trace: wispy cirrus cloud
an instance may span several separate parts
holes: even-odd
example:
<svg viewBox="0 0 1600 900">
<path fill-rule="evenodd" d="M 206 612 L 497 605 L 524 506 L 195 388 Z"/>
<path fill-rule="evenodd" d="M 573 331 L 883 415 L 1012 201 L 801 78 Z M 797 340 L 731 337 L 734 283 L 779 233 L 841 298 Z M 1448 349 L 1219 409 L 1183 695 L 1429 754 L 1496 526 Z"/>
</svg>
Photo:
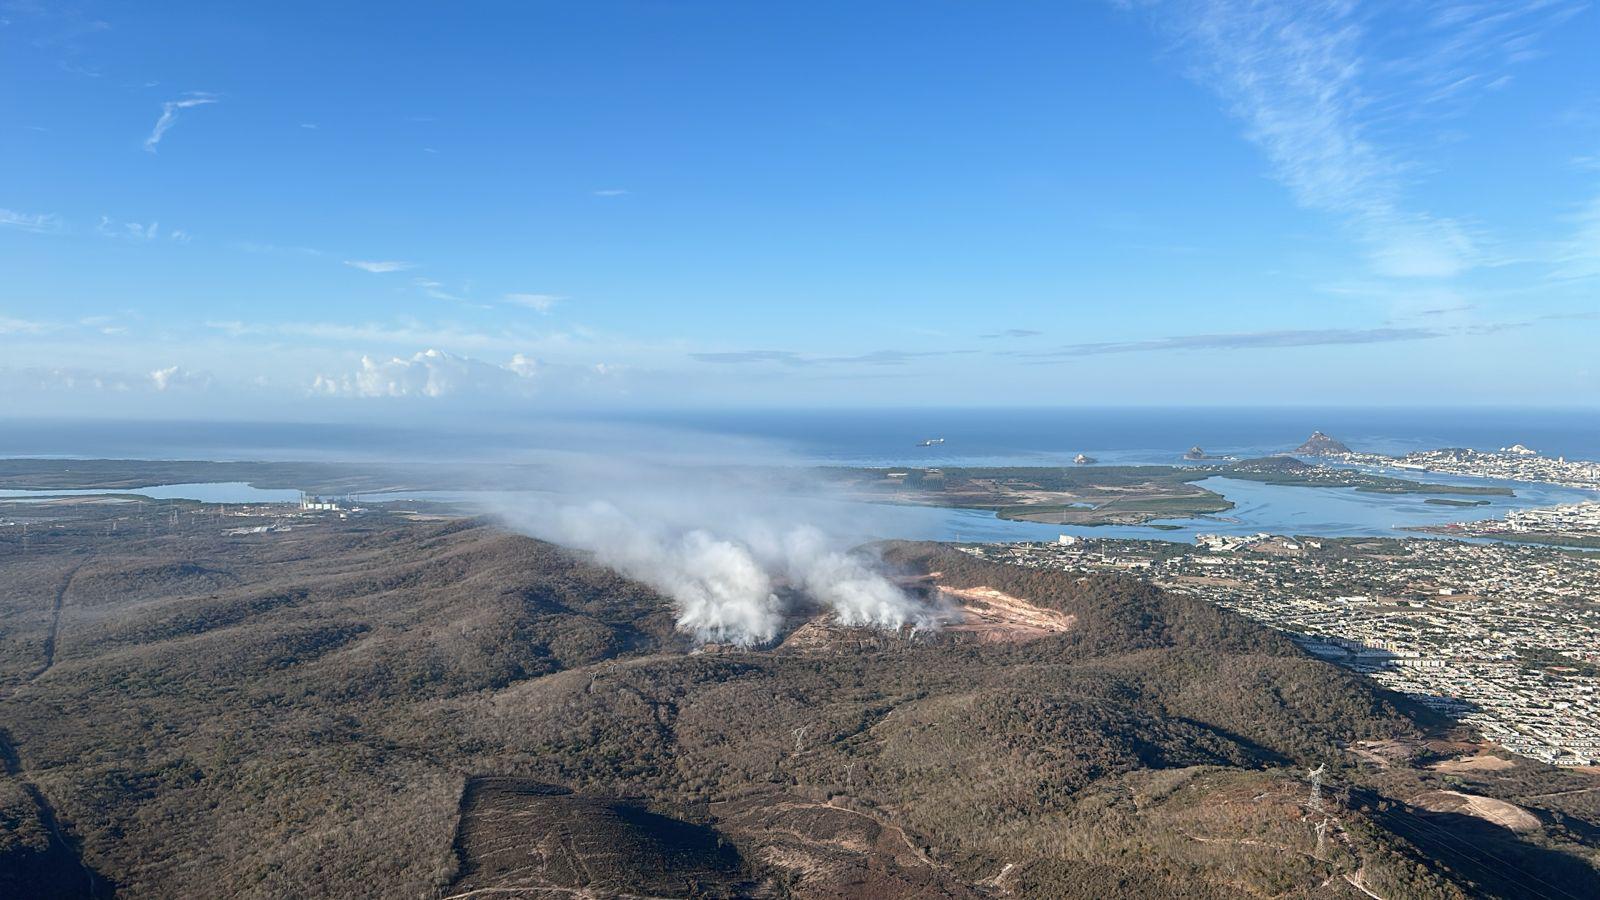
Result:
<svg viewBox="0 0 1600 900">
<path fill-rule="evenodd" d="M 298 342 L 312 342 L 342 346 L 361 344 L 386 348 L 439 347 L 457 350 L 468 348 L 475 352 L 494 350 L 548 353 L 569 350 L 594 343 L 567 332 L 554 332 L 512 328 L 486 330 L 466 328 L 448 323 L 404 319 L 394 322 L 376 322 L 356 323 L 315 321 L 253 322 L 218 320 L 204 322 L 206 328 L 233 338 L 247 337 L 292 339 Z"/>
<path fill-rule="evenodd" d="M 1364 329 L 1297 329 L 1187 335 L 1132 341 L 1079 343 L 1052 350 L 1012 354 L 1024 358 L 1042 360 L 1115 354 L 1185 351 L 1245 350 L 1384 343 L 1434 339 L 1446 336 L 1447 332 L 1421 328 L 1368 328 Z"/>
<path fill-rule="evenodd" d="M 508 293 L 503 295 L 502 300 L 509 304 L 531 309 L 542 314 L 547 314 L 560 302 L 565 299 L 557 295 L 538 293 Z"/>
<path fill-rule="evenodd" d="M 371 273 L 378 274 L 390 273 L 408 270 L 415 267 L 413 263 L 401 261 L 378 261 L 356 260 L 344 260 L 345 265 Z"/>
<path fill-rule="evenodd" d="M 220 99 L 217 95 L 207 92 L 190 92 L 180 99 L 162 103 L 162 112 L 149 135 L 145 140 L 143 146 L 147 152 L 155 153 L 164 135 L 175 123 L 181 110 L 217 103 Z"/>
<path fill-rule="evenodd" d="M 142 242 L 153 242 L 162 236 L 159 222 L 140 222 L 116 220 L 102 214 L 96 226 L 96 231 L 104 236 Z M 189 243 L 193 237 L 184 229 L 170 229 L 165 236 L 170 240 L 182 243 Z"/>
<path fill-rule="evenodd" d="M 10 367 L 0 368 L 0 385 L 11 391 L 66 392 L 100 392 L 125 393 L 147 385 L 136 376 L 116 372 L 92 370 L 74 367 L 54 367 L 29 366 L 17 368 Z"/>
<path fill-rule="evenodd" d="M 119 317 L 107 315 L 92 315 L 81 317 L 77 320 L 77 324 L 82 327 L 91 329 L 103 335 L 112 336 L 127 333 L 127 327 Z"/>
<path fill-rule="evenodd" d="M 1040 336 L 1043 332 L 1037 330 L 1017 328 L 1013 328 L 994 332 L 985 333 L 979 336 L 984 339 L 1019 339 Z"/>
<path fill-rule="evenodd" d="M 0 335 L 25 334 L 40 334 L 55 330 L 59 327 L 53 323 L 11 317 L 0 315 Z"/>
<path fill-rule="evenodd" d="M 292 254 L 310 256 L 323 256 L 323 252 L 314 248 L 299 246 L 286 246 L 256 241 L 235 241 L 230 246 L 243 252 L 259 254 Z"/>
<path fill-rule="evenodd" d="M 125 371 L 106 370 L 69 366 L 26 366 L 22 367 L 0 367 L 0 387 L 12 391 L 63 393 L 157 394 L 208 390 L 215 381 L 209 373 L 192 371 L 179 366 L 171 366 L 155 369 L 141 375 Z"/>
<path fill-rule="evenodd" d="M 751 350 L 689 353 L 690 358 L 703 363 L 740 365 L 767 363 L 793 367 L 838 365 L 898 366 L 920 359 L 974 353 L 968 350 L 924 351 L 881 350 L 862 354 L 830 356 L 804 354 L 792 351 L 755 349 Z"/>
<path fill-rule="evenodd" d="M 423 277 L 413 278 L 413 284 L 419 288 L 423 293 L 432 298 L 451 302 L 464 303 L 469 302 L 466 297 L 453 293 L 441 282 Z"/>
<path fill-rule="evenodd" d="M 618 197 L 630 194 L 629 190 L 618 188 L 611 188 L 607 189 L 593 190 L 592 194 L 597 197 Z"/>
<path fill-rule="evenodd" d="M 7 209 L 0 208 L 0 227 L 10 228 L 37 233 L 50 233 L 64 231 L 65 224 L 61 217 L 55 214 L 29 214 Z"/>
<path fill-rule="evenodd" d="M 1471 224 L 1417 207 L 1407 194 L 1418 173 L 1399 129 L 1457 110 L 1473 93 L 1505 86 L 1505 69 L 1534 55 L 1538 37 L 1582 8 L 1582 3 L 1547 0 L 1361 5 L 1347 0 L 1265 3 L 1248 0 L 1154 0 L 1132 3 L 1148 10 L 1155 27 L 1174 36 L 1190 55 L 1192 76 L 1216 92 L 1268 160 L 1274 175 L 1303 207 L 1336 216 L 1366 250 L 1376 272 L 1389 277 L 1451 277 L 1488 259 Z M 1404 32 L 1411 40 L 1383 43 L 1380 36 Z"/>
<path fill-rule="evenodd" d="M 1556 268 L 1552 273 L 1552 277 L 1564 280 L 1586 279 L 1600 277 L 1600 194 L 1597 194 L 1574 218 L 1574 227 L 1571 234 L 1559 247 L 1556 258 Z"/>
</svg>

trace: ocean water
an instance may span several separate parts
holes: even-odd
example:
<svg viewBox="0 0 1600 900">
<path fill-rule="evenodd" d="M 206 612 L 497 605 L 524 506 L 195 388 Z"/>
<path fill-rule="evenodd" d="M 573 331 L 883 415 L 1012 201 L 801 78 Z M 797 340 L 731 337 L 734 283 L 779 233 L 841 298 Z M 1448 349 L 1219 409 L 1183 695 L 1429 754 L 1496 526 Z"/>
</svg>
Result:
<svg viewBox="0 0 1600 900">
<path fill-rule="evenodd" d="M 1340 439 L 1356 450 L 1392 454 L 1443 447 L 1470 447 L 1488 451 L 1520 442 L 1548 455 L 1600 460 L 1600 409 L 1159 409 L 1060 409 L 901 409 L 866 411 L 793 411 L 637 416 L 636 421 L 774 441 L 815 462 L 854 465 L 925 463 L 932 465 L 1063 465 L 1081 451 L 1106 464 L 1174 464 L 1188 448 L 1198 445 L 1209 453 L 1249 457 L 1292 450 L 1316 429 Z M 944 443 L 927 448 L 916 445 L 929 438 L 944 438 Z"/>
<path fill-rule="evenodd" d="M 345 459 L 507 459 L 540 447 L 604 452 L 618 447 L 633 451 L 780 452 L 795 460 L 827 464 L 1036 465 L 1065 464 L 1081 451 L 1108 463 L 1172 463 L 1194 444 L 1213 454 L 1251 456 L 1293 449 L 1314 430 L 1322 430 L 1358 450 L 1393 453 L 1441 447 L 1493 449 L 1519 442 L 1547 454 L 1600 460 L 1600 409 L 1320 409 L 1154 408 L 1116 409 L 1063 407 L 1032 409 L 964 409 L 800 410 L 723 412 L 645 411 L 626 414 L 504 417 L 493 420 L 442 420 L 427 426 L 359 423 L 154 422 L 0 419 L 0 456 L 50 456 L 153 459 L 274 460 Z M 944 444 L 923 448 L 917 442 L 942 436 Z"/>
</svg>

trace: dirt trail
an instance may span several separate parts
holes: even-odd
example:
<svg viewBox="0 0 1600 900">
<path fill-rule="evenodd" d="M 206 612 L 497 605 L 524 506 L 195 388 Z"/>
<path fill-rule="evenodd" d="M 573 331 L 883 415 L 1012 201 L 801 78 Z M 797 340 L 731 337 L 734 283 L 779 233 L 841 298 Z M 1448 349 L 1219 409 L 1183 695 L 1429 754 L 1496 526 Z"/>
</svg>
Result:
<svg viewBox="0 0 1600 900">
<path fill-rule="evenodd" d="M 87 890 L 85 896 L 93 898 L 109 898 L 115 894 L 112 885 L 83 861 L 77 842 L 66 834 L 52 805 L 36 784 L 28 777 L 12 736 L 8 730 L 0 727 L 0 771 L 17 782 L 37 808 L 40 820 L 49 832 L 54 851 L 65 854 L 77 862 L 85 877 Z M 21 682 L 0 694 L 0 702 L 9 701 L 23 687 L 36 681 L 54 666 L 62 610 L 73 579 L 85 563 L 81 562 L 66 572 L 53 598 L 50 626 L 43 647 L 41 664 Z"/>
<path fill-rule="evenodd" d="M 54 665 L 62 610 L 73 579 L 85 563 L 80 563 L 67 571 L 53 599 L 51 622 L 43 648 L 43 661 L 41 666 L 28 676 L 26 680 L 29 684 L 46 674 Z"/>
</svg>

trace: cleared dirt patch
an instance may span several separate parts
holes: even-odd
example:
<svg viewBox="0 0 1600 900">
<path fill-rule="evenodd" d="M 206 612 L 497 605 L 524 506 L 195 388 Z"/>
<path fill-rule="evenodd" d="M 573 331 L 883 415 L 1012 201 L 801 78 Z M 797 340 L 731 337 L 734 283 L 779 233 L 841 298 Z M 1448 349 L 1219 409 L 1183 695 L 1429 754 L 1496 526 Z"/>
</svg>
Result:
<svg viewBox="0 0 1600 900">
<path fill-rule="evenodd" d="M 1433 791 L 1418 796 L 1411 803 L 1431 811 L 1470 815 L 1515 831 L 1533 831 L 1542 826 L 1540 820 L 1524 808 L 1502 800 L 1454 791 Z"/>
<path fill-rule="evenodd" d="M 946 625 L 945 631 L 973 633 L 982 641 L 1005 642 L 1028 641 L 1067 631 L 1075 625 L 1077 619 L 1073 615 L 1038 606 L 1029 601 L 988 587 L 981 586 L 972 588 L 939 588 L 941 593 L 956 602 L 962 614 L 962 621 Z"/>
<path fill-rule="evenodd" d="M 1351 753 L 1382 768 L 1388 768 L 1393 765 L 1406 763 L 1416 751 L 1414 743 L 1398 740 L 1368 740 L 1356 742 L 1348 748 Z"/>
<path fill-rule="evenodd" d="M 1448 760 L 1432 764 L 1429 768 L 1447 773 L 1482 772 L 1496 772 L 1516 768 L 1517 762 L 1490 754 L 1480 754 L 1474 756 Z"/>
</svg>

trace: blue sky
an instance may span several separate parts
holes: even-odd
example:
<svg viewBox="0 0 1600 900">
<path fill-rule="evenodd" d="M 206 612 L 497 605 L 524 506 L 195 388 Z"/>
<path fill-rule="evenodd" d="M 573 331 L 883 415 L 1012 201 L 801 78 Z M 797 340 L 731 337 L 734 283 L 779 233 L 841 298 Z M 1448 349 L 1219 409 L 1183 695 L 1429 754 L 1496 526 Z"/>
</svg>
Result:
<svg viewBox="0 0 1600 900">
<path fill-rule="evenodd" d="M 1355 2 L 857 3 L 594 2 L 361 4 L 0 3 L 0 382 L 9 414 L 385 417 L 437 410 L 956 404 L 1594 404 L 1600 377 L 1591 361 L 1600 323 L 1600 11 L 1569 2 L 1364 4 Z"/>
</svg>

